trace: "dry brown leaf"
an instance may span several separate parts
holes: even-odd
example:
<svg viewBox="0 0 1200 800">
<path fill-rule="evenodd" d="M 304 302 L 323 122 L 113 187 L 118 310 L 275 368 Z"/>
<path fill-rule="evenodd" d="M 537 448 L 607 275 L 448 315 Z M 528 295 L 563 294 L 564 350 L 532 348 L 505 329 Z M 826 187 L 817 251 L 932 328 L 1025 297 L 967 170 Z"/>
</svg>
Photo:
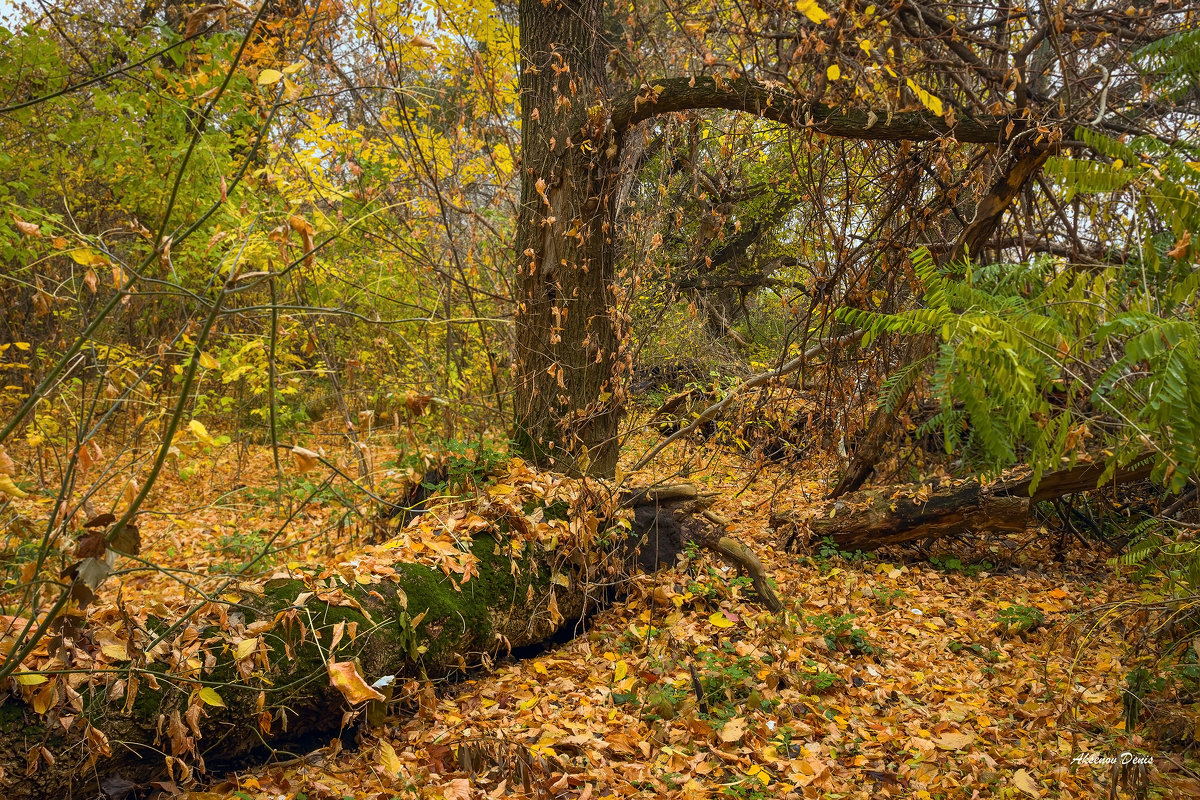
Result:
<svg viewBox="0 0 1200 800">
<path fill-rule="evenodd" d="M 724 742 L 729 743 L 741 740 L 747 730 L 747 722 L 745 718 L 741 717 L 734 717 L 724 724 L 719 734 L 720 739 Z"/>
<path fill-rule="evenodd" d="M 973 743 L 975 738 L 973 735 L 965 733 L 947 733 L 938 737 L 934 742 L 938 748 L 945 750 L 960 750 Z"/>
<path fill-rule="evenodd" d="M 318 453 L 299 446 L 292 447 L 292 453 L 296 461 L 298 471 L 303 474 L 310 471 L 318 466 L 320 462 L 320 457 Z"/>
<path fill-rule="evenodd" d="M 1017 770 L 1012 777 L 1013 784 L 1023 792 L 1032 797 L 1040 797 L 1042 793 L 1041 788 L 1035 780 L 1024 768 Z"/>
<path fill-rule="evenodd" d="M 25 221 L 21 219 L 14 214 L 13 216 L 14 222 L 18 230 L 24 235 L 32 237 L 41 237 L 40 226 Z"/>
<path fill-rule="evenodd" d="M 443 786 L 441 790 L 445 800 L 471 800 L 470 780 L 465 778 L 460 778 L 450 781 L 447 785 Z"/>
</svg>

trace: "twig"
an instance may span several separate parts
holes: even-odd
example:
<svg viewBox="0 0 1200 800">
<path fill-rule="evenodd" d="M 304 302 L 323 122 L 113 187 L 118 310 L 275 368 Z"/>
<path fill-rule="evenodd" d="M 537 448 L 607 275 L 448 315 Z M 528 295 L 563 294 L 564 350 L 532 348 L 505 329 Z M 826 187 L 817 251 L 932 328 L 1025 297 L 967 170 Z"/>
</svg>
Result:
<svg viewBox="0 0 1200 800">
<path fill-rule="evenodd" d="M 788 374 L 800 368 L 809 360 L 818 356 L 830 345 L 841 345 L 853 343 L 862 337 L 864 331 L 856 331 L 827 342 L 819 342 L 811 348 L 775 369 L 760 373 L 747 379 L 730 390 L 721 400 L 705 409 L 687 426 L 680 429 L 655 446 L 632 467 L 631 472 L 641 469 L 672 443 L 693 433 L 703 424 L 715 417 L 732 403 L 733 399 L 743 391 L 763 385 L 778 377 Z"/>
</svg>

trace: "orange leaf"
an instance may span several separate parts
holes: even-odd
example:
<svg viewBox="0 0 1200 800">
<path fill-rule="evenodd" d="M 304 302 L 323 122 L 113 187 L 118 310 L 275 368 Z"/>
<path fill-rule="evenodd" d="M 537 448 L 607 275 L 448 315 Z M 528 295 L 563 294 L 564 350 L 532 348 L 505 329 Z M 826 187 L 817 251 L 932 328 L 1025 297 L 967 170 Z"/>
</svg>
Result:
<svg viewBox="0 0 1200 800">
<path fill-rule="evenodd" d="M 385 701 L 384 695 L 369 686 L 358 672 L 356 665 L 352 662 L 339 662 L 331 661 L 327 664 L 332 686 L 337 689 L 353 705 L 372 700 Z"/>
</svg>

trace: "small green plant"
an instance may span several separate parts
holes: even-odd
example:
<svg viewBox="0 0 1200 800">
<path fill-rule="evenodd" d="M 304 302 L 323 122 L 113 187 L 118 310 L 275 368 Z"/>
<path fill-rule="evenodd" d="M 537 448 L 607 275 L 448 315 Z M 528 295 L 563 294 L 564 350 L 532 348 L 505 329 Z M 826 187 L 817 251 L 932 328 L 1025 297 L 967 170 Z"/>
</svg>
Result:
<svg viewBox="0 0 1200 800">
<path fill-rule="evenodd" d="M 893 607 L 906 598 L 908 593 L 900 589 L 893 589 L 873 588 L 872 593 L 878 602 L 885 607 Z"/>
<path fill-rule="evenodd" d="M 955 655 L 964 654 L 971 654 L 987 662 L 992 663 L 999 661 L 1000 655 L 997 651 L 988 649 L 977 643 L 968 643 L 953 641 L 948 644 L 949 651 Z"/>
<path fill-rule="evenodd" d="M 267 544 L 260 531 L 246 533 L 238 531 L 231 533 L 221 533 L 215 542 L 206 542 L 203 547 L 214 556 L 214 561 L 207 567 L 211 573 L 238 573 L 253 560 L 255 568 L 266 568 L 273 560 L 271 553 L 264 554 Z"/>
<path fill-rule="evenodd" d="M 970 563 L 965 563 L 957 557 L 949 555 L 933 555 L 929 560 L 934 567 L 943 572 L 958 572 L 970 577 L 974 577 L 980 573 L 992 569 L 994 565 L 987 561 Z"/>
<path fill-rule="evenodd" d="M 865 632 L 853 624 L 855 614 L 844 614 L 835 617 L 829 614 L 810 615 L 805 620 L 823 636 L 828 647 L 832 650 L 845 649 L 867 654 L 875 652 L 875 648 L 867 641 Z"/>
<path fill-rule="evenodd" d="M 1019 604 L 1012 604 L 1001 608 L 997 615 L 998 628 L 1002 634 L 1010 636 L 1021 636 L 1043 625 L 1046 617 L 1041 610 L 1035 607 Z"/>
<path fill-rule="evenodd" d="M 806 658 L 804 667 L 798 671 L 798 676 L 803 682 L 809 694 L 821 694 L 845 683 L 844 679 L 829 671 L 824 669 L 816 662 Z"/>
</svg>

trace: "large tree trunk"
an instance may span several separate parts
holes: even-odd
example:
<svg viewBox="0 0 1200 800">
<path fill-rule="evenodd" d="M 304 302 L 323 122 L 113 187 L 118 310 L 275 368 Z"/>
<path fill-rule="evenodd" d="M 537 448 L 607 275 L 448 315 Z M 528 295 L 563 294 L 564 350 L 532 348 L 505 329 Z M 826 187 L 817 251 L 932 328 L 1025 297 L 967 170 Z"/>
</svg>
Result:
<svg viewBox="0 0 1200 800">
<path fill-rule="evenodd" d="M 475 537 L 471 550 L 479 560 L 479 572 L 457 588 L 442 572 L 412 563 L 395 564 L 398 580 L 366 585 L 330 580 L 330 593 L 314 593 L 315 586 L 299 580 L 268 581 L 265 592 L 208 604 L 190 620 L 192 636 L 185 629 L 151 660 L 134 651 L 134 667 L 119 683 L 112 674 L 71 672 L 49 676 L 50 682 L 22 689 L 27 701 L 51 684 L 59 698 L 66 692 L 70 710 L 42 715 L 13 695 L 0 702 L 0 797 L 11 799 L 98 797 L 102 787 L 185 774 L 195 765 L 235 762 L 258 750 L 306 741 L 324 743 L 339 727 L 350 703 L 330 682 L 329 662 L 354 662 L 367 683 L 391 674 L 401 683 L 410 678 L 434 677 L 476 666 L 509 649 L 540 643 L 582 619 L 589 599 L 603 595 L 578 559 L 569 564 L 528 542 L 516 559 L 504 540 L 485 534 Z M 129 646 L 147 646 L 149 637 L 175 621 L 151 617 Z M 83 639 L 70 648 L 72 663 L 83 668 L 90 645 Z M 206 704 L 201 688 L 215 690 L 225 707 Z M 240 657 L 230 640 L 257 638 Z M 335 652 L 329 653 L 338 625 L 344 632 Z"/>
<path fill-rule="evenodd" d="M 518 289 L 516 323 L 515 438 L 532 462 L 571 472 L 611 476 L 618 456 L 617 434 L 626 367 L 616 310 L 620 305 L 613 279 L 614 198 L 620 162 L 617 136 L 610 123 L 606 99 L 605 63 L 608 51 L 601 36 L 603 0 L 566 0 L 548 4 L 538 0 L 520 0 L 522 133 L 521 180 L 522 190 L 517 239 Z"/>
</svg>

